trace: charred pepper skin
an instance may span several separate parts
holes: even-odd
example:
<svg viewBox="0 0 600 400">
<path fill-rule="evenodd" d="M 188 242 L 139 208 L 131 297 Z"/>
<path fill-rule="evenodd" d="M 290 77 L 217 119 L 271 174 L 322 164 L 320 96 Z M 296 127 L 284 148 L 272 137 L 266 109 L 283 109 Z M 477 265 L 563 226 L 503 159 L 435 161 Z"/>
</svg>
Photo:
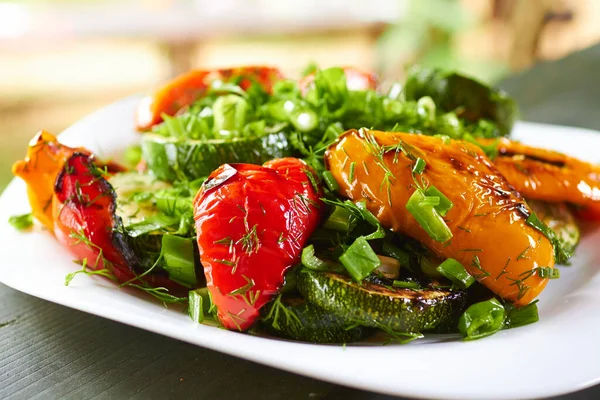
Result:
<svg viewBox="0 0 600 400">
<path fill-rule="evenodd" d="M 185 292 L 184 288 L 171 280 L 161 272 L 148 274 L 139 280 L 135 270 L 139 261 L 128 242 L 126 234 L 123 230 L 121 219 L 116 215 L 116 194 L 95 163 L 93 157 L 87 154 L 75 152 L 65 162 L 56 179 L 52 204 L 52 212 L 54 224 L 54 233 L 58 241 L 70 250 L 80 263 L 85 261 L 88 267 L 96 270 L 105 268 L 111 271 L 119 283 L 130 281 L 137 284 L 144 284 L 156 287 L 165 287 L 174 292 Z"/>
<path fill-rule="evenodd" d="M 389 229 L 415 238 L 443 259 L 453 258 L 459 261 L 477 280 L 499 296 L 519 306 L 527 304 L 542 291 L 548 280 L 539 276 L 536 267 L 554 267 L 553 247 L 549 240 L 526 222 L 531 211 L 524 201 L 477 146 L 461 141 L 444 142 L 441 138 L 414 134 L 351 130 L 343 134 L 326 152 L 325 161 L 341 189 L 341 194 L 355 201 L 365 200 L 369 210 Z M 454 205 L 443 218 L 453 234 L 452 239 L 445 243 L 435 242 L 406 209 L 407 202 L 415 190 L 412 173 L 413 162 L 398 146 L 411 149 L 413 157 L 421 157 L 427 164 L 421 176 L 451 200 Z M 391 174 L 386 185 L 384 167 Z M 348 173 L 352 163 L 356 167 L 352 174 Z"/>
<path fill-rule="evenodd" d="M 216 307 L 219 320 L 227 329 L 244 331 L 251 327 L 259 316 L 259 310 L 278 293 L 284 282 L 285 271 L 298 262 L 306 241 L 319 222 L 322 214 L 321 189 L 313 186 L 309 174 L 315 174 L 303 161 L 293 158 L 283 158 L 270 161 L 262 166 L 247 164 L 225 164 L 213 172 L 198 193 L 194 201 L 195 219 L 200 256 L 212 300 Z"/>
</svg>

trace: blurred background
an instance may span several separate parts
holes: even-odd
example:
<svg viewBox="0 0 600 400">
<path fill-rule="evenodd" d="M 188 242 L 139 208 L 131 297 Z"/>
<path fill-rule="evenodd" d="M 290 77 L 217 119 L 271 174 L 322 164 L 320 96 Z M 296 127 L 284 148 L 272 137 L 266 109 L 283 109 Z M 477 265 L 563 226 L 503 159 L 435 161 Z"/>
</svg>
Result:
<svg viewBox="0 0 600 400">
<path fill-rule="evenodd" d="M 192 68 L 218 67 L 245 64 L 273 64 L 291 76 L 299 75 L 310 62 L 321 66 L 352 65 L 377 71 L 384 79 L 401 79 L 406 66 L 415 63 L 457 69 L 492 83 L 542 60 L 556 59 L 600 41 L 600 0 L 215 0 L 0 0 L 0 190 L 10 181 L 10 164 L 24 155 L 28 140 L 41 128 L 57 134 L 85 114 L 122 97 L 147 90 L 168 78 Z"/>
</svg>

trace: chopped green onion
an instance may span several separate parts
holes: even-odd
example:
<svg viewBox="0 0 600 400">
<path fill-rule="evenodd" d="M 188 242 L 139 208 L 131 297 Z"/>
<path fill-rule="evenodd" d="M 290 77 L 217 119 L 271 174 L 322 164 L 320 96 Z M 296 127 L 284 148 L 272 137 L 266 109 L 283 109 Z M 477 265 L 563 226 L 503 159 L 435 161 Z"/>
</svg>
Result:
<svg viewBox="0 0 600 400">
<path fill-rule="evenodd" d="M 393 287 L 398 288 L 416 289 L 420 289 L 421 287 L 419 283 L 417 282 L 394 280 L 392 284 Z"/>
<path fill-rule="evenodd" d="M 417 158 L 412 170 L 414 174 L 421 174 L 424 170 L 426 166 L 426 162 L 421 158 Z"/>
<path fill-rule="evenodd" d="M 324 181 L 330 191 L 335 192 L 339 191 L 340 189 L 339 185 L 333 176 L 333 174 L 329 171 L 325 171 L 322 173 L 323 179 Z"/>
<path fill-rule="evenodd" d="M 453 237 L 452 233 L 447 225 L 441 216 L 433 206 L 422 205 L 422 203 L 426 196 L 421 190 L 416 190 L 409 199 L 406 205 L 407 210 L 410 212 L 424 230 L 428 233 L 430 237 L 439 242 L 443 243 L 449 240 Z"/>
<path fill-rule="evenodd" d="M 309 132 L 313 130 L 318 126 L 319 122 L 319 118 L 315 112 L 309 109 L 303 109 L 301 110 L 294 110 L 290 117 L 290 121 L 297 130 L 301 132 Z"/>
<path fill-rule="evenodd" d="M 440 198 L 436 196 L 425 196 L 421 202 L 420 201 L 421 206 L 426 207 L 433 207 L 435 208 L 440 205 Z"/>
<path fill-rule="evenodd" d="M 361 236 L 356 239 L 340 257 L 339 260 L 353 278 L 357 281 L 361 281 L 380 265 L 380 260 L 369 244 L 366 238 Z"/>
<path fill-rule="evenodd" d="M 446 215 L 449 210 L 453 207 L 453 203 L 440 191 L 434 186 L 429 186 L 424 192 L 425 195 L 429 197 L 437 197 L 439 200 L 439 204 L 433 207 L 442 217 Z"/>
<path fill-rule="evenodd" d="M 383 254 L 390 257 L 397 259 L 402 267 L 406 267 L 410 269 L 410 257 L 408 253 L 393 244 L 388 241 L 384 241 L 382 249 Z"/>
<path fill-rule="evenodd" d="M 463 265 L 455 259 L 449 258 L 440 264 L 436 269 L 439 273 L 453 282 L 457 286 L 462 289 L 465 289 L 469 287 L 475 282 L 475 278 L 467 272 Z"/>
<path fill-rule="evenodd" d="M 33 224 L 33 217 L 31 213 L 26 214 L 10 216 L 8 221 L 11 226 L 18 230 L 25 230 L 30 228 Z"/>
<path fill-rule="evenodd" d="M 193 321 L 197 323 L 202 323 L 210 312 L 211 306 L 211 302 L 209 293 L 207 288 L 206 287 L 190 291 L 189 290 L 188 299 L 188 314 Z"/>
<path fill-rule="evenodd" d="M 302 265 L 309 269 L 319 271 L 326 271 L 330 270 L 329 265 L 326 261 L 322 260 L 315 255 L 314 247 L 312 244 L 303 248 L 301 255 L 301 261 Z"/>
<path fill-rule="evenodd" d="M 142 158 L 142 150 L 140 145 L 134 145 L 127 147 L 125 151 L 123 156 L 125 163 L 129 166 L 133 168 L 134 167 L 139 163 Z"/>
<path fill-rule="evenodd" d="M 548 267 L 538 267 L 536 268 L 538 276 L 543 279 L 556 279 L 560 278 L 560 270 L 556 268 Z"/>
<path fill-rule="evenodd" d="M 170 235 L 162 235 L 162 252 L 165 263 L 163 268 L 169 275 L 170 279 L 187 287 L 193 287 L 197 282 L 195 267 L 195 255 L 196 251 L 194 246 L 193 239 Z"/>
<path fill-rule="evenodd" d="M 323 225 L 323 228 L 333 230 L 339 232 L 348 233 L 352 231 L 356 225 L 356 219 L 354 218 L 352 213 L 345 208 L 339 206 L 335 206 L 334 210 L 330 216 L 326 219 Z"/>
<path fill-rule="evenodd" d="M 428 96 L 422 96 L 417 102 L 417 114 L 423 119 L 431 121 L 435 120 L 436 112 L 436 105 L 432 98 Z"/>
<path fill-rule="evenodd" d="M 419 259 L 419 265 L 423 273 L 427 276 L 431 278 L 441 278 L 444 276 L 436 269 L 440 264 L 437 259 L 427 256 L 420 256 Z"/>
<path fill-rule="evenodd" d="M 508 308 L 506 319 L 504 324 L 506 329 L 514 328 L 517 327 L 537 322 L 539 319 L 537 304 L 538 300 L 537 300 L 523 307 L 519 308 L 515 308 L 513 305 Z"/>
<path fill-rule="evenodd" d="M 381 239 L 385 237 L 385 232 L 382 225 L 376 217 L 367 209 L 365 201 L 360 201 L 355 204 L 365 221 L 366 221 L 370 224 L 376 228 L 376 231 L 364 237 L 366 240 Z"/>
<path fill-rule="evenodd" d="M 482 338 L 493 334 L 499 331 L 504 326 L 505 310 L 500 302 L 496 298 L 473 304 L 467 309 L 459 319 L 458 327 L 465 340 L 473 340 Z"/>
<path fill-rule="evenodd" d="M 225 132 L 240 132 L 245 124 L 246 118 L 246 114 L 248 110 L 248 103 L 243 97 L 233 94 L 219 96 L 215 101 L 213 107 L 214 119 L 213 128 L 213 132 L 217 134 Z"/>
</svg>

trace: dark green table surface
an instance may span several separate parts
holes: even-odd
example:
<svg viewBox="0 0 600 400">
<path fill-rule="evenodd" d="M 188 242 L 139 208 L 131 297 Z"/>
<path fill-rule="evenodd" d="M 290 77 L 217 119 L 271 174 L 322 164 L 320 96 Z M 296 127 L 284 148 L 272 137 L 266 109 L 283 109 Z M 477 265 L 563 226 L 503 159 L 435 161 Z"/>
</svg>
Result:
<svg viewBox="0 0 600 400">
<path fill-rule="evenodd" d="M 0 284 L 0 399 L 13 398 L 141 398 L 262 399 L 393 399 L 389 396 L 355 390 L 299 376 L 184 343 L 47 302 L 18 292 Z M 541 64 L 530 70 L 507 80 L 501 85 L 520 102 L 524 119 L 536 121 L 600 129 L 600 74 L 600 45 L 555 62 Z M 577 393 L 559 397 L 565 400 L 600 399 L 600 385 Z M 561 371 L 551 371 L 549 379 Z"/>
</svg>

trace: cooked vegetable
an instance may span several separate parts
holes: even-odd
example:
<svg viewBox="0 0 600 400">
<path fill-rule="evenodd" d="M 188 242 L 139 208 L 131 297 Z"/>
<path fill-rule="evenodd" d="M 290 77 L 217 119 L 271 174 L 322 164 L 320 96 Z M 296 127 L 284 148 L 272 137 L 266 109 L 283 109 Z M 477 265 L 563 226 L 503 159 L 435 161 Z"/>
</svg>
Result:
<svg viewBox="0 0 600 400">
<path fill-rule="evenodd" d="M 436 269 L 440 274 L 447 278 L 460 288 L 462 289 L 466 289 L 476 282 L 472 275 L 469 274 L 464 267 L 464 266 L 457 261 L 451 258 L 449 258 L 440 264 Z"/>
<path fill-rule="evenodd" d="M 556 236 L 562 248 L 569 254 L 573 254 L 579 242 L 581 234 L 579 227 L 568 207 L 563 203 L 550 203 L 534 200 L 528 200 L 527 203 L 536 214 L 541 221 L 556 233 Z"/>
<path fill-rule="evenodd" d="M 64 166 L 56 178 L 55 192 L 52 204 L 54 227 L 54 232 L 59 242 L 69 249 L 86 268 L 93 270 L 106 270 L 120 283 L 129 282 L 142 288 L 146 286 L 171 288 L 180 291 L 182 287 L 168 279 L 164 273 L 154 272 L 143 275 L 134 272 L 140 269 L 139 260 L 130 245 L 123 228 L 121 219 L 116 213 L 116 195 L 112 187 L 103 176 L 103 172 L 94 164 L 90 155 L 75 153 L 65 161 Z"/>
<path fill-rule="evenodd" d="M 188 314 L 193 321 L 199 323 L 203 323 L 206 318 L 208 318 L 210 313 L 212 304 L 210 298 L 209 290 L 205 287 L 190 291 L 188 295 L 189 296 L 188 303 Z"/>
<path fill-rule="evenodd" d="M 27 184 L 27 192 L 32 211 L 32 215 L 44 225 L 48 230 L 53 231 L 54 227 L 52 216 L 52 199 L 54 192 L 54 185 L 56 177 L 62 168 L 67 158 L 77 151 L 83 152 L 89 154 L 86 150 L 71 148 L 60 144 L 54 135 L 42 130 L 30 141 L 25 160 L 16 162 L 12 168 L 13 174 L 23 179 Z"/>
<path fill-rule="evenodd" d="M 531 211 L 494 168 L 479 148 L 468 143 L 420 135 L 361 130 L 345 132 L 337 143 L 329 148 L 325 156 L 328 167 L 341 188 L 341 193 L 355 202 L 365 201 L 368 208 L 385 227 L 417 239 L 442 259 L 453 258 L 462 264 L 473 277 L 498 295 L 519 305 L 527 304 L 538 295 L 547 283 L 547 279 L 539 276 L 535 268 L 539 266 L 554 267 L 553 246 L 548 239 L 526 222 Z M 440 244 L 406 209 L 406 205 L 419 184 L 424 191 L 426 186 L 438 188 L 454 205 L 443 218 L 453 235 L 452 241 Z M 427 165 L 421 174 L 414 175 L 412 168 L 417 158 L 422 158 Z M 349 162 L 356 162 L 354 182 L 349 182 Z"/>
<path fill-rule="evenodd" d="M 339 258 L 340 261 L 344 266 L 348 272 L 355 280 L 359 282 L 367 276 L 371 274 L 373 270 L 380 266 L 381 262 L 377 255 L 373 250 L 365 238 L 361 236 L 362 237 L 357 238 Z"/>
<path fill-rule="evenodd" d="M 263 316 L 261 322 L 271 334 L 283 338 L 316 343 L 351 343 L 361 340 L 371 332 L 368 328 L 357 326 L 353 323 L 345 320 L 334 313 L 328 312 L 299 298 L 278 297 L 266 306 L 262 312 Z"/>
<path fill-rule="evenodd" d="M 492 129 L 483 136 L 504 136 L 510 133 L 517 116 L 517 109 L 516 104 L 507 94 L 500 90 L 493 89 L 473 79 L 454 72 L 448 72 L 436 69 L 430 69 L 415 67 L 409 72 L 405 85 L 405 93 L 407 100 L 417 100 L 428 95 L 440 109 L 446 112 L 456 112 L 457 116 L 464 118 L 473 123 L 484 123 L 487 119 L 497 124 L 497 129 Z"/>
<path fill-rule="evenodd" d="M 52 232 L 54 228 L 54 223 L 52 215 L 52 201 L 56 179 L 66 160 L 75 152 L 91 156 L 91 152 L 83 148 L 72 148 L 61 144 L 55 136 L 41 129 L 30 141 L 25 160 L 17 161 L 12 168 L 13 174 L 23 179 L 27 185 L 27 193 L 33 217 L 42 223 L 46 229 Z M 98 167 L 108 172 L 114 172 L 123 171 L 122 167 L 114 163 L 103 163 L 97 162 Z"/>
<path fill-rule="evenodd" d="M 377 89 L 378 83 L 378 77 L 374 74 L 365 72 L 353 67 L 342 67 L 341 69 L 345 77 L 347 89 L 352 91 L 369 90 L 373 90 Z M 309 88 L 314 84 L 316 76 L 321 72 L 318 71 L 305 76 L 298 85 L 302 93 L 306 93 Z M 321 79 L 317 79 L 317 81 L 322 81 Z"/>
<path fill-rule="evenodd" d="M 452 292 L 445 290 L 424 289 L 420 290 L 386 287 L 365 281 L 358 283 L 347 277 L 338 274 L 303 270 L 298 275 L 298 290 L 307 301 L 332 313 L 361 325 L 375 327 L 394 332 L 420 332 L 427 329 L 431 329 L 442 323 L 457 309 L 464 307 L 466 297 L 462 291 Z"/>
<path fill-rule="evenodd" d="M 185 107 L 190 105 L 195 101 L 205 95 L 215 81 L 222 83 L 235 83 L 243 90 L 248 90 L 255 84 L 269 92 L 275 81 L 282 79 L 282 75 L 277 69 L 269 67 L 242 67 L 237 68 L 214 70 L 196 70 L 189 72 L 174 79 L 151 94 L 143 98 L 138 107 L 136 115 L 136 125 L 139 130 L 146 130 L 163 120 L 164 115 L 172 116 Z"/>
<path fill-rule="evenodd" d="M 181 180 L 193 180 L 208 176 L 213 170 L 226 163 L 248 163 L 261 164 L 271 159 L 284 157 L 290 155 L 290 147 L 286 136 L 281 133 L 267 133 L 252 137 L 237 137 L 225 139 L 192 140 L 185 138 L 166 137 L 155 134 L 145 134 L 142 138 L 142 145 L 143 157 L 147 164 L 149 170 L 159 179 L 168 181 Z"/>
<path fill-rule="evenodd" d="M 504 323 L 505 329 L 509 329 L 537 322 L 539 319 L 537 304 L 537 300 L 525 306 L 520 308 L 516 308 L 509 305 L 506 306 L 506 317 Z"/>
<path fill-rule="evenodd" d="M 459 330 L 463 335 L 465 340 L 473 340 L 482 338 L 493 334 L 500 330 L 504 327 L 505 310 L 501 303 L 495 299 L 491 299 L 486 301 L 480 302 L 469 306 L 462 316 L 460 317 L 458 326 Z"/>
<path fill-rule="evenodd" d="M 247 330 L 258 318 L 260 309 L 278 293 L 282 286 L 285 272 L 300 259 L 301 250 L 320 220 L 322 207 L 320 189 L 311 185 L 315 178 L 311 169 L 303 161 L 293 158 L 271 160 L 263 166 L 246 164 L 224 165 L 211 174 L 194 201 L 196 227 L 199 251 L 207 282 L 220 321 L 227 329 Z"/>
<path fill-rule="evenodd" d="M 30 212 L 25 214 L 10 216 L 8 221 L 11 226 L 18 230 L 26 230 L 33 226 L 33 216 Z"/>
<path fill-rule="evenodd" d="M 554 151 L 546 150 L 525 145 L 521 143 L 503 138 L 495 144 L 498 154 L 494 161 L 494 165 L 499 171 L 516 190 L 528 199 L 550 202 L 565 202 L 592 209 L 600 209 L 600 167 L 590 164 Z M 491 144 L 495 142 L 480 140 L 484 144 Z"/>
</svg>

